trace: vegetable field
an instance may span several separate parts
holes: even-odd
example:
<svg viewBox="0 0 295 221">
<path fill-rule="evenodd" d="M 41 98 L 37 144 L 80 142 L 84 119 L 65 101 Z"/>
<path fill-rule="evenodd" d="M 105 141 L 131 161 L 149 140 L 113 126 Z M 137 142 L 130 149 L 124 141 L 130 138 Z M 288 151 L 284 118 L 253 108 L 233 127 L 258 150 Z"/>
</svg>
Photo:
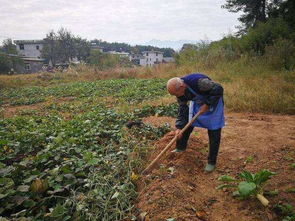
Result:
<svg viewBox="0 0 295 221">
<path fill-rule="evenodd" d="M 120 220 L 133 217 L 132 211 L 133 207 L 132 201 L 136 196 L 134 183 L 138 177 L 139 169 L 142 163 L 141 158 L 145 156 L 151 141 L 156 140 L 169 130 L 167 126 L 157 128 L 144 125 L 128 129 L 125 125 L 129 122 L 150 114 L 175 112 L 175 106 L 161 106 L 154 108 L 148 106 L 138 109 L 135 105 L 165 95 L 165 84 L 163 80 L 109 80 L 86 83 L 72 83 L 50 87 L 31 87 L 1 91 L 1 104 L 12 107 L 23 105 L 14 117 L 0 120 L 0 216 L 10 218 L 30 217 L 34 220 Z M 28 108 L 41 102 L 43 106 L 37 110 Z"/>
</svg>

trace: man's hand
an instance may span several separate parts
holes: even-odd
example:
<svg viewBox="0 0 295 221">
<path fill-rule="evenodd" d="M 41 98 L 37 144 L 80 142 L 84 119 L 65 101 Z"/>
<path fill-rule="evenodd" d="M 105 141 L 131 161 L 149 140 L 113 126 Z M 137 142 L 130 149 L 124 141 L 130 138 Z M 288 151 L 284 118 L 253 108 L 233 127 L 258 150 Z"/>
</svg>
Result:
<svg viewBox="0 0 295 221">
<path fill-rule="evenodd" d="M 201 114 L 202 114 L 206 112 L 209 108 L 210 107 L 206 104 L 204 104 L 200 107 L 199 112 Z"/>
<path fill-rule="evenodd" d="M 180 134 L 181 129 L 180 131 L 180 129 L 176 129 L 174 133 L 175 135 L 176 137 L 177 135 L 177 140 L 181 139 L 182 138 L 182 134 Z"/>
</svg>

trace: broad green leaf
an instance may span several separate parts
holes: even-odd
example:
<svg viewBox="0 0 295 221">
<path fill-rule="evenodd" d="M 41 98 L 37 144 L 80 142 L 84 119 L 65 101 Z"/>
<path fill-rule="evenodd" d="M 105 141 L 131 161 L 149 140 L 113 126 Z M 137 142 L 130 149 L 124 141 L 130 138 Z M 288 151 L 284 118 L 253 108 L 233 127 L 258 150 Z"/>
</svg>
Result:
<svg viewBox="0 0 295 221">
<path fill-rule="evenodd" d="M 226 175 L 223 175 L 219 177 L 218 180 L 220 181 L 227 182 L 231 182 L 236 181 L 236 179 L 230 176 Z"/>
<path fill-rule="evenodd" d="M 2 187 L 6 189 L 13 188 L 14 186 L 14 181 L 10 178 L 0 178 L 0 187 Z"/>
<path fill-rule="evenodd" d="M 24 180 L 24 183 L 30 183 L 39 176 L 36 175 L 33 175 Z"/>
<path fill-rule="evenodd" d="M 256 187 L 255 183 L 251 182 L 246 182 L 245 181 L 241 182 L 238 186 L 238 189 L 240 196 L 245 197 L 245 198 L 250 196 L 256 189 Z"/>
<path fill-rule="evenodd" d="M 10 174 L 14 169 L 15 171 L 15 167 L 11 166 L 7 166 L 9 167 L 1 168 L 0 171 L 0 176 L 4 176 Z M 0 180 L 0 184 L 1 186 L 1 182 Z"/>
<path fill-rule="evenodd" d="M 94 158 L 90 160 L 87 162 L 89 165 L 95 165 L 99 163 L 101 161 L 97 158 Z"/>
<path fill-rule="evenodd" d="M 35 206 L 36 204 L 36 202 L 30 199 L 29 200 L 25 200 L 23 204 L 25 208 L 30 208 Z"/>
<path fill-rule="evenodd" d="M 2 199 L 8 196 L 8 194 L 1 194 L 0 192 L 0 199 Z"/>
<path fill-rule="evenodd" d="M 227 184 L 223 184 L 216 187 L 217 191 L 218 190 L 226 188 L 232 188 L 237 186 L 233 185 Z"/>
<path fill-rule="evenodd" d="M 238 176 L 244 179 L 245 181 L 250 182 L 254 182 L 254 174 L 251 174 L 251 173 L 247 171 L 242 171 L 244 172 L 241 172 Z"/>
<path fill-rule="evenodd" d="M 270 179 L 271 176 L 275 175 L 275 173 L 271 172 L 268 170 L 262 170 L 258 172 L 254 175 L 254 183 L 258 186 L 259 186 L 264 183 L 269 179 Z"/>
<path fill-rule="evenodd" d="M 55 218 L 60 217 L 67 212 L 67 209 L 63 206 L 59 204 L 57 204 L 55 208 L 53 210 L 50 215 L 50 217 L 54 217 Z"/>
<path fill-rule="evenodd" d="M 60 170 L 65 174 L 72 173 L 72 170 L 71 170 L 69 165 L 66 165 L 60 168 Z"/>
<path fill-rule="evenodd" d="M 59 167 L 57 167 L 53 168 L 53 169 L 48 171 L 49 174 L 53 176 L 54 176 L 58 175 L 59 169 Z"/>
</svg>

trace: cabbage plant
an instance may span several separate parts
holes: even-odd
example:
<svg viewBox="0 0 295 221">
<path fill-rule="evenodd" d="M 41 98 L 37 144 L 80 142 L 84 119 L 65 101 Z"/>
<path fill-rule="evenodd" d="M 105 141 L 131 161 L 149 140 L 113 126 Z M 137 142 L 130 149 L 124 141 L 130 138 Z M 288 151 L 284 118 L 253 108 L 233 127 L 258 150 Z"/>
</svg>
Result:
<svg viewBox="0 0 295 221">
<path fill-rule="evenodd" d="M 233 195 L 241 198 L 242 199 L 246 199 L 254 196 L 265 206 L 269 205 L 269 201 L 263 196 L 263 188 L 266 183 L 275 173 L 268 170 L 261 170 L 256 173 L 251 173 L 247 171 L 244 171 L 238 174 L 238 179 L 236 179 L 230 176 L 226 175 L 221 176 L 217 179 L 225 183 L 219 186 L 215 189 L 232 188 L 236 190 L 233 193 Z"/>
</svg>

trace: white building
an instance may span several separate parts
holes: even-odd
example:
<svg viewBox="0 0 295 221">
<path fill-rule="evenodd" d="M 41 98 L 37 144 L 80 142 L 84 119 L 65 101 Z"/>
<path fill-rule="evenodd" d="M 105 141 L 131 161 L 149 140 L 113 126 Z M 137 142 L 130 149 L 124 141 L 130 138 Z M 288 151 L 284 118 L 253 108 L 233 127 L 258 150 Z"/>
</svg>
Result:
<svg viewBox="0 0 295 221">
<path fill-rule="evenodd" d="M 146 57 L 141 54 L 132 54 L 130 55 L 129 56 L 129 60 L 133 62 L 134 64 L 142 66 L 146 66 Z"/>
<path fill-rule="evenodd" d="M 44 45 L 44 41 L 42 40 L 16 40 L 13 42 L 17 45 L 16 49 L 17 47 L 18 54 L 24 57 L 37 58 L 41 58 L 41 51 Z"/>
<path fill-rule="evenodd" d="M 154 66 L 152 65 L 157 64 L 162 63 L 163 59 L 163 52 L 157 51 L 146 51 L 142 52 L 142 53 L 146 60 L 145 65 L 146 66 Z"/>
<path fill-rule="evenodd" d="M 44 41 L 42 40 L 15 40 L 14 42 L 16 45 L 16 47 L 18 54 L 23 61 L 24 62 L 24 66 L 22 67 L 18 67 L 18 73 L 35 73 L 41 70 L 44 64 L 45 60 L 42 58 L 41 51 L 42 50 L 44 45 Z"/>
</svg>

